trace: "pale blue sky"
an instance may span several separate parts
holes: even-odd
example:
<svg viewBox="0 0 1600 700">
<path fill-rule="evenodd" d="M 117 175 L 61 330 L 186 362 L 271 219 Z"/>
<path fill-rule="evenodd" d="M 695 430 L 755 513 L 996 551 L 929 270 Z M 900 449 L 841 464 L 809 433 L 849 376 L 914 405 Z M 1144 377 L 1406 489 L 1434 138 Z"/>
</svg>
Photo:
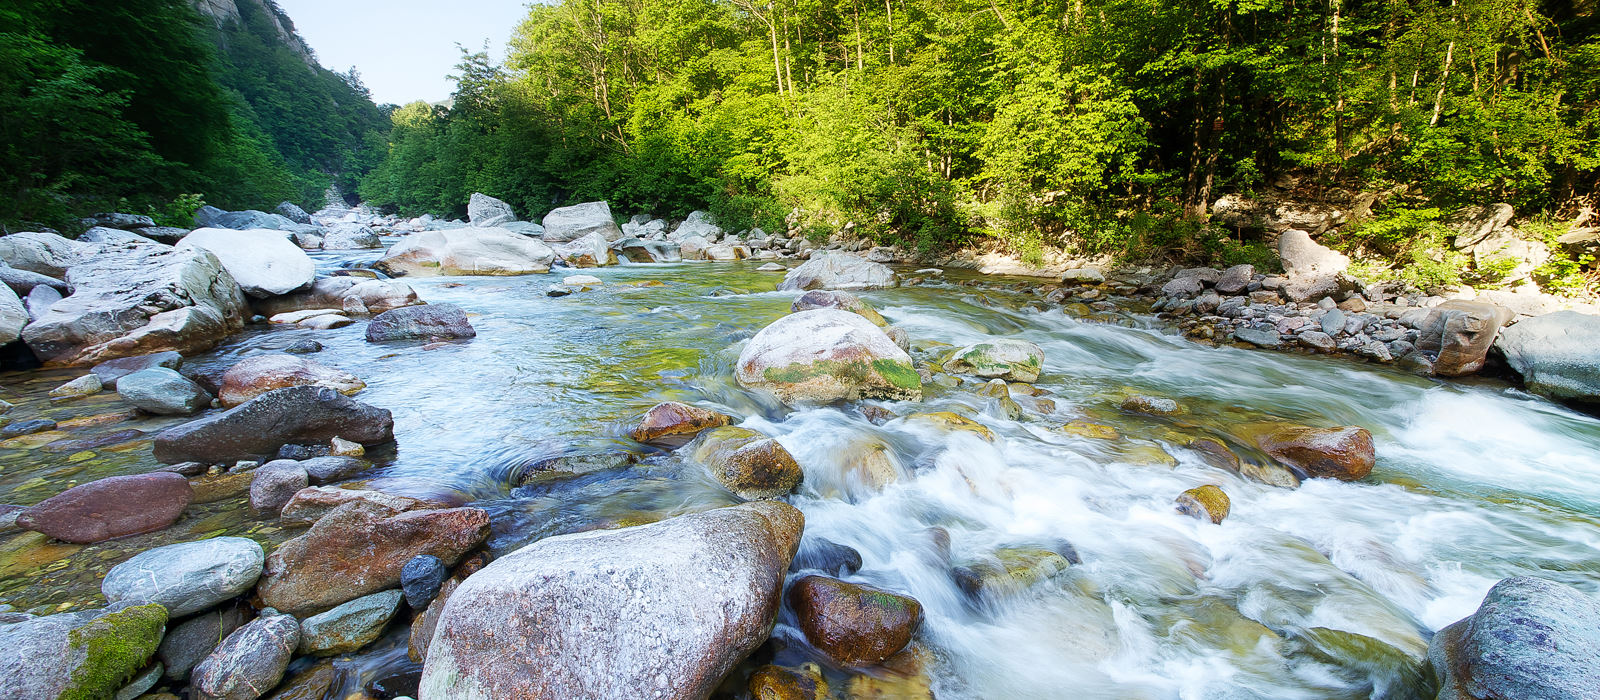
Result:
<svg viewBox="0 0 1600 700">
<path fill-rule="evenodd" d="M 488 40 L 491 57 L 503 59 L 505 46 L 513 30 L 527 14 L 528 0 L 276 0 L 326 68 L 342 71 L 356 65 L 376 102 L 402 104 L 419 99 L 433 102 L 448 98 L 452 85 L 446 78 L 460 58 L 455 43 L 476 51 Z"/>
</svg>

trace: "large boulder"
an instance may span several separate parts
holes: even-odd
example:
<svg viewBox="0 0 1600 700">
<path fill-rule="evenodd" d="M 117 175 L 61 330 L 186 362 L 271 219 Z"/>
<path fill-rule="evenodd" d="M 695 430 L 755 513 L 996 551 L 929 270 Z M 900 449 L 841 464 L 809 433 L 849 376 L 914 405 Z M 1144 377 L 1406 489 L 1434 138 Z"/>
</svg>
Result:
<svg viewBox="0 0 1600 700">
<path fill-rule="evenodd" d="M 857 296 L 848 292 L 825 290 L 814 290 L 802 295 L 791 304 L 791 311 L 797 312 L 822 308 L 834 308 L 858 314 L 880 327 L 888 327 L 888 323 L 875 309 Z"/>
<path fill-rule="evenodd" d="M 0 261 L 15 269 L 28 271 L 64 280 L 67 269 L 94 251 L 95 246 L 77 242 L 52 233 L 44 232 L 21 232 L 0 237 Z"/>
<path fill-rule="evenodd" d="M 629 238 L 618 241 L 614 246 L 628 261 L 636 263 L 654 263 L 679 262 L 683 260 L 680 244 L 670 242 L 647 240 L 636 238 Z"/>
<path fill-rule="evenodd" d="M 539 241 L 502 228 L 462 228 L 411 234 L 388 250 L 375 266 L 391 275 L 435 276 L 440 275 L 518 275 L 548 272 L 555 255 L 550 247 Z"/>
<path fill-rule="evenodd" d="M 176 250 L 158 243 L 107 245 L 70 268 L 65 276 L 75 292 L 50 306 L 47 312 L 24 329 L 23 339 L 40 359 L 53 364 L 80 365 L 168 350 L 186 353 L 210 349 L 228 335 L 241 329 L 247 304 L 238 284 L 216 256 L 203 249 Z"/>
<path fill-rule="evenodd" d="M 567 242 L 576 240 L 592 233 L 598 233 L 608 241 L 615 241 L 622 238 L 622 232 L 614 220 L 608 203 L 603 200 L 554 209 L 543 218 L 544 234 L 543 239 L 548 242 Z"/>
<path fill-rule="evenodd" d="M 1492 347 L 1501 327 L 1511 319 L 1512 315 L 1508 310 L 1491 304 L 1458 300 L 1447 302 L 1431 309 L 1418 325 L 1419 336 L 1415 343 L 1417 351 L 1424 353 L 1431 359 L 1434 373 L 1441 376 L 1462 376 L 1475 373 L 1484 366 L 1488 351 Z"/>
<path fill-rule="evenodd" d="M 1265 431 L 1256 438 L 1258 446 L 1274 458 L 1299 471 L 1301 476 L 1308 478 L 1332 478 L 1347 481 L 1355 481 L 1366 477 L 1375 465 L 1375 450 L 1370 432 L 1364 428 L 1349 426 L 1325 429 L 1299 426 L 1283 426 Z"/>
<path fill-rule="evenodd" d="M 61 280 L 35 272 L 17 269 L 0 261 L 0 284 L 8 288 L 20 297 L 26 297 L 37 287 L 46 287 L 58 292 L 58 296 L 70 293 L 70 288 Z"/>
<path fill-rule="evenodd" d="M 1600 605 L 1593 597 L 1564 584 L 1534 577 L 1519 577 L 1502 580 L 1490 590 L 1475 613 L 1439 631 L 1431 641 L 1427 655 L 1439 688 L 1438 700 L 1574 700 L 1600 698 Z"/>
<path fill-rule="evenodd" d="M 486 539 L 489 533 L 488 513 L 475 507 L 398 512 L 363 499 L 345 503 L 321 518 L 304 534 L 281 544 L 268 558 L 257 590 L 264 604 L 301 616 L 321 612 L 358 597 L 399 586 L 404 565 L 415 556 L 429 554 L 452 566 Z"/>
<path fill-rule="evenodd" d="M 1502 203 L 1465 207 L 1453 213 L 1447 222 L 1454 231 L 1453 247 L 1459 250 L 1470 250 L 1499 233 L 1507 229 L 1514 214 L 1514 209 L 1510 204 Z"/>
<path fill-rule="evenodd" d="M 256 298 L 264 298 L 288 293 L 309 287 L 315 279 L 315 265 L 306 253 L 279 231 L 262 229 L 236 230 L 221 228 L 202 228 L 192 232 L 179 242 L 177 250 L 196 248 L 209 251 L 217 257 L 247 295 Z"/>
<path fill-rule="evenodd" d="M 211 406 L 212 397 L 202 387 L 173 369 L 162 367 L 156 367 L 128 374 L 118 380 L 116 389 L 121 398 L 141 410 L 158 415 L 192 415 Z"/>
<path fill-rule="evenodd" d="M 585 532 L 543 539 L 497 560 L 465 580 L 450 595 L 428 648 L 418 697 L 424 700 L 448 698 L 693 698 L 709 696 L 729 671 L 768 638 L 776 615 L 785 574 L 801 536 L 803 517 L 795 508 L 778 502 L 752 502 L 623 529 Z"/>
<path fill-rule="evenodd" d="M 314 386 L 296 386 L 263 394 L 229 410 L 165 430 L 157 435 L 154 442 L 154 454 L 158 460 L 168 463 L 192 461 L 220 463 L 273 456 L 285 444 L 326 444 L 335 437 L 368 445 L 391 441 L 393 422 L 390 412 L 351 399 L 330 388 Z"/>
<path fill-rule="evenodd" d="M 1307 231 L 1292 229 L 1282 233 L 1279 239 L 1279 253 L 1281 262 L 1288 279 L 1282 290 L 1291 301 L 1314 301 L 1334 294 L 1349 286 L 1350 282 L 1345 273 L 1351 263 L 1348 257 L 1313 241 Z"/>
<path fill-rule="evenodd" d="M 461 308 L 452 304 L 429 304 L 394 309 L 381 313 L 370 321 L 366 330 L 366 339 L 370 342 L 381 342 L 401 340 L 458 339 L 476 337 L 476 331 Z"/>
<path fill-rule="evenodd" d="M 168 527 L 177 520 L 194 496 L 187 479 L 178 474 L 169 472 L 151 472 L 144 474 L 110 477 L 76 486 L 24 510 L 16 519 L 17 526 L 72 543 L 89 544 L 119 537 L 156 531 Z"/>
<path fill-rule="evenodd" d="M 922 384 L 909 356 L 880 329 L 859 314 L 828 308 L 791 313 L 767 326 L 746 344 L 736 364 L 736 377 L 742 386 L 770 390 L 787 405 L 873 398 L 921 400 Z"/>
<path fill-rule="evenodd" d="M 250 356 L 230 367 L 220 378 L 218 396 L 224 407 L 231 408 L 271 391 L 296 386 L 319 386 L 333 389 L 344 395 L 354 395 L 366 387 L 359 378 L 347 372 L 326 366 L 304 357 L 280 353 L 267 353 Z"/>
<path fill-rule="evenodd" d="M 101 591 L 110 603 L 160 603 L 174 619 L 202 611 L 248 591 L 253 588 L 263 569 L 265 555 L 261 546 L 250 539 L 239 537 L 218 537 L 212 539 L 169 545 L 147 550 L 112 568 L 102 582 Z"/>
<path fill-rule="evenodd" d="M 293 223 L 304 224 L 312 224 L 310 215 L 299 206 L 289 201 L 283 201 L 274 210 L 275 213 L 288 219 Z"/>
<path fill-rule="evenodd" d="M 1504 356 L 1507 364 L 1520 375 L 1530 390 L 1555 398 L 1600 404 L 1600 317 L 1571 311 L 1560 311 L 1523 320 L 1501 332 L 1495 346 Z"/>
<path fill-rule="evenodd" d="M 8 287 L 0 285 L 0 345 L 10 344 L 21 338 L 23 328 L 29 321 L 29 315 L 28 311 L 17 294 Z"/>
<path fill-rule="evenodd" d="M 310 288 L 304 291 L 259 301 L 254 305 L 258 312 L 269 317 L 282 313 L 320 309 L 338 309 L 347 314 L 379 314 L 395 308 L 425 304 L 410 285 L 398 280 L 365 279 L 349 276 L 334 276 L 316 280 Z"/>
<path fill-rule="evenodd" d="M 475 192 L 470 196 L 468 206 L 468 217 L 472 226 L 480 228 L 497 227 L 517 220 L 513 210 L 509 204 L 496 198 L 480 193 Z"/>
<path fill-rule="evenodd" d="M 197 700 L 255 700 L 276 686 L 283 676 L 300 640 L 299 624 L 293 615 L 279 614 L 270 608 L 262 611 L 262 616 L 233 631 L 216 649 L 193 669 L 191 697 Z"/>
<path fill-rule="evenodd" d="M 557 255 L 570 266 L 580 268 L 597 267 L 616 264 L 617 256 L 604 236 L 597 232 L 592 232 L 567 243 L 557 244 L 553 247 Z"/>
<path fill-rule="evenodd" d="M 889 267 L 851 255 L 837 253 L 813 257 L 805 263 L 790 270 L 776 288 L 781 291 L 794 290 L 833 289 L 854 290 L 893 287 L 896 283 L 895 273 Z"/>
<path fill-rule="evenodd" d="M 349 223 L 341 223 L 330 226 L 322 235 L 321 248 L 325 250 L 371 249 L 382 247 L 382 243 L 378 235 L 371 229 L 364 225 Z"/>
<path fill-rule="evenodd" d="M 945 371 L 960 374 L 969 374 L 981 377 L 1028 383 L 1036 381 L 1042 370 L 1044 358 L 1043 350 L 1033 343 L 1012 339 L 1000 339 L 966 346 L 955 351 L 944 364 Z"/>
<path fill-rule="evenodd" d="M 710 214 L 702 210 L 695 210 L 667 237 L 671 240 L 680 241 L 690 237 L 697 236 L 710 240 L 715 240 L 722 236 L 723 230 L 714 223 Z"/>
<path fill-rule="evenodd" d="M 260 230 L 293 231 L 300 224 L 282 215 L 253 210 L 222 212 L 202 222 L 198 211 L 196 215 L 196 223 L 203 227 L 210 227 L 237 230 Z"/>
<path fill-rule="evenodd" d="M 0 646 L 6 652 L 0 656 L 0 696 L 22 700 L 42 700 L 88 698 L 110 698 L 147 665 L 159 645 L 168 614 L 160 605 L 114 606 L 105 609 L 80 611 L 32 618 L 9 624 L 0 624 Z"/>
</svg>

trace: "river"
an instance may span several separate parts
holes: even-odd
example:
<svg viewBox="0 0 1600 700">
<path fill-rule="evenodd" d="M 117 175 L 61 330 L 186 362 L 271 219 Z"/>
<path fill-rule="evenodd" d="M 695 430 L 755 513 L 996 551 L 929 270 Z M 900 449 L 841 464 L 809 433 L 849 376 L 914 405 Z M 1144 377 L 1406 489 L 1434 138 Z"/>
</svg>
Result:
<svg viewBox="0 0 1600 700">
<path fill-rule="evenodd" d="M 631 418 L 669 398 L 715 407 L 780 440 L 806 471 L 793 503 L 806 514 L 806 533 L 857 548 L 865 564 L 851 579 L 910 594 L 926 607 L 918 643 L 927 651 L 937 697 L 1218 698 L 1413 697 L 1421 690 L 1419 662 L 1433 631 L 1472 612 L 1494 581 L 1534 573 L 1595 593 L 1600 572 L 1600 422 L 1492 380 L 1443 382 L 1347 360 L 1197 345 L 1130 311 L 1083 316 L 1051 308 L 1005 279 L 962 287 L 974 275 L 951 270 L 946 281 L 860 295 L 911 336 L 915 357 L 991 337 L 1020 337 L 1045 349 L 1045 372 L 1035 386 L 1049 391 L 1055 410 L 1008 418 L 970 388 L 929 387 L 923 405 L 881 403 L 899 415 L 938 409 L 967 414 L 993 432 L 994 440 L 897 418 L 877 426 L 851 407 L 790 410 L 733 382 L 737 344 L 787 312 L 796 294 L 771 291 L 782 273 L 757 272 L 754 263 L 687 263 L 586 269 L 605 285 L 557 299 L 543 293 L 560 275 L 408 279 L 426 301 L 456 303 L 470 313 L 478 338 L 440 345 L 366 343 L 362 323 L 329 332 L 252 327 L 186 365 L 219 371 L 244 356 L 312 338 L 326 347 L 312 359 L 353 372 L 369 385 L 358 400 L 394 411 L 396 447 L 372 453 L 379 465 L 371 483 L 388 491 L 480 505 L 494 516 L 490 548 L 499 554 L 553 533 L 651 520 L 736 502 L 704 470 L 621 438 Z M 183 419 L 115 417 L 124 409 L 113 393 L 51 405 L 44 392 L 82 372 L 53 370 L 0 375 L 14 417 L 97 418 L 43 439 L 0 444 L 0 501 L 30 505 L 77 482 L 157 467 L 142 436 Z M 62 545 L 28 533 L 0 536 L 0 601 L 42 612 L 97 604 L 98 579 L 108 567 L 149 546 L 217 534 L 245 534 L 270 546 L 297 533 L 251 515 L 237 495 L 192 510 L 169 531 L 86 547 Z M 1367 427 L 1375 438 L 1378 466 L 1362 483 L 1313 480 L 1294 490 L 1261 485 L 1212 466 L 1185 445 L 1194 438 L 1216 438 L 1249 457 L 1248 426 L 1268 421 Z M 972 601 L 952 581 L 949 568 L 1013 546 L 1060 546 L 1065 541 L 1082 560 L 1065 573 L 1012 595 Z M 633 451 L 640 464 L 512 492 L 531 465 L 554 454 Z M 1218 484 L 1232 499 L 1231 513 L 1220 526 L 1183 516 L 1172 507 L 1178 493 L 1201 484 Z M 848 457 L 862 444 L 887 446 L 897 479 L 881 487 L 864 482 Z M 1185 410 L 1172 418 L 1124 413 L 1117 405 L 1129 391 L 1176 399 Z M 343 664 L 367 668 L 405 666 L 391 642 Z M 778 659 L 805 660 L 792 620 L 779 619 Z M 1109 440 L 1060 431 L 1072 419 L 1112 427 L 1120 437 Z M 327 271 L 377 253 L 313 254 Z M 110 436 L 110 445 L 61 444 Z"/>
</svg>

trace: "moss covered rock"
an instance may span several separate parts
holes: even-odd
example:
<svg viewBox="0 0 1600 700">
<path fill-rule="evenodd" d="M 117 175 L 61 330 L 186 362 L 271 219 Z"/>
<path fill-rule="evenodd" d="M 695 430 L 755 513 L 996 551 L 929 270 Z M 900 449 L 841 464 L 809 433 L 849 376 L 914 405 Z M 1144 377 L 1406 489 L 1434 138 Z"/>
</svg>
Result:
<svg viewBox="0 0 1600 700">
<path fill-rule="evenodd" d="M 1031 383 L 1037 380 L 1042 370 L 1044 355 L 1042 349 L 1032 343 L 1013 339 L 1003 339 L 965 346 L 955 351 L 943 362 L 945 370 L 953 373 Z"/>
<path fill-rule="evenodd" d="M 871 306 L 855 295 L 848 292 L 828 290 L 817 290 L 808 292 L 792 303 L 791 310 L 795 312 L 824 308 L 839 309 L 860 315 L 880 327 L 888 327 L 888 322 Z"/>
<path fill-rule="evenodd" d="M 45 616 L 0 626 L 0 647 L 6 650 L 0 657 L 0 698 L 49 698 L 65 700 L 87 700 L 110 697 L 145 667 L 159 646 L 167 619 L 166 609 L 156 603 Z"/>
<path fill-rule="evenodd" d="M 792 492 L 799 484 L 803 476 L 803 470 L 785 448 L 775 440 L 752 430 L 732 426 L 717 428 L 704 433 L 688 448 L 691 458 L 706 465 L 719 482 L 742 498 L 753 500 L 778 497 Z"/>
<path fill-rule="evenodd" d="M 926 424 L 946 432 L 967 432 L 976 435 L 989 442 L 993 442 L 995 438 L 993 432 L 981 424 L 969 418 L 953 412 L 942 411 L 938 412 L 920 413 L 907 416 L 906 421 Z"/>
<path fill-rule="evenodd" d="M 874 398 L 922 400 L 922 383 L 909 355 L 880 329 L 858 314 L 827 308 L 798 312 L 782 318 L 763 329 L 745 346 L 736 364 L 736 378 L 744 387 L 769 390 L 785 403 L 791 405 Z"/>
<path fill-rule="evenodd" d="M 828 684 L 815 664 L 805 664 L 801 668 L 795 669 L 769 664 L 758 669 L 752 674 L 748 682 L 748 690 L 753 700 L 826 700 L 830 697 Z"/>
<path fill-rule="evenodd" d="M 1066 571 L 1077 559 L 1076 551 L 1068 544 L 1063 542 L 1054 548 L 1030 546 L 1006 547 L 995 551 L 993 557 L 969 562 L 951 570 L 951 578 L 962 591 L 974 599 L 994 599 L 1023 592 Z"/>
<path fill-rule="evenodd" d="M 1230 501 L 1225 492 L 1215 485 L 1208 484 L 1189 489 L 1178 496 L 1175 502 L 1178 511 L 1189 516 L 1219 524 L 1226 518 L 1230 509 Z"/>
</svg>

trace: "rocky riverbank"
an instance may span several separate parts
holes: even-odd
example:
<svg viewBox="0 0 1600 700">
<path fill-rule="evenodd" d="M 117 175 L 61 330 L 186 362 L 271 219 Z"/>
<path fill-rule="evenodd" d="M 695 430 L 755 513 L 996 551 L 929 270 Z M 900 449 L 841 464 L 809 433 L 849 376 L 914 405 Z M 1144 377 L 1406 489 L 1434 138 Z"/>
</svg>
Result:
<svg viewBox="0 0 1600 700">
<path fill-rule="evenodd" d="M 325 697 L 356 672 L 365 697 L 916 697 L 980 695 L 952 635 L 963 625 L 1023 624 L 1002 612 L 1060 596 L 1110 624 L 1112 603 L 1145 611 L 1227 579 L 1226 564 L 1195 548 L 1143 560 L 1149 582 L 1170 575 L 1171 591 L 1120 590 L 1127 555 L 1077 527 L 996 533 L 974 525 L 992 515 L 1009 524 L 1079 507 L 1065 502 L 1026 517 L 1033 451 L 1137 474 L 1131 531 L 1149 520 L 1207 542 L 1252 527 L 1274 499 L 1378 488 L 1383 427 L 1284 410 L 1280 415 L 1125 383 L 1076 392 L 1078 347 L 1022 337 L 1030 317 L 1173 329 L 1196 341 L 1349 353 L 1444 378 L 1482 371 L 1496 346 L 1532 389 L 1583 401 L 1596 356 L 1551 346 L 1579 323 L 1355 286 L 1311 239 L 1285 235 L 1284 276 L 1249 269 L 1103 272 L 1080 268 L 1051 283 L 970 278 L 937 269 L 904 270 L 790 237 L 723 233 L 703 216 L 617 225 L 603 202 L 555 211 L 540 224 L 520 222 L 504 203 L 475 195 L 470 222 L 402 221 L 359 211 L 206 214 L 209 224 L 166 245 L 132 231 L 106 228 L 73 242 L 43 233 L 0 237 L 0 260 L 48 279 L 18 291 L 28 317 L 17 335 L 36 358 L 70 368 L 7 376 L 52 383 L 18 397 L 0 455 L 47 475 L 12 493 L 40 494 L 31 505 L 11 507 L 0 572 L 49 576 L 71 557 L 76 575 L 92 574 L 102 600 L 59 599 L 0 614 L 0 633 L 13 647 L 0 687 L 16 697 Z M 697 381 L 613 422 L 618 379 L 590 377 L 586 407 L 556 406 L 580 430 L 605 439 L 530 460 L 495 457 L 495 487 L 440 488 L 437 481 L 469 466 L 449 458 L 465 423 L 430 432 L 431 404 L 458 398 L 423 392 L 409 404 L 369 398 L 465 362 L 475 346 L 501 343 L 533 364 L 555 362 L 537 324 L 516 327 L 485 309 L 507 289 L 474 283 L 472 296 L 447 294 L 465 280 L 607 266 L 636 261 L 768 259 L 779 269 L 694 295 L 705 302 L 769 308 L 758 323 L 696 325 L 693 335 L 719 334 Z M 1360 608 L 1358 629 L 1337 629 L 1236 597 L 1164 626 L 1227 636 L 1204 647 L 1272 648 L 1279 659 L 1418 695 L 1442 687 L 1472 698 L 1483 683 L 1593 689 L 1599 681 L 1578 655 L 1544 653 L 1551 640 L 1524 632 L 1528 618 L 1564 609 L 1562 644 L 1585 644 L 1600 623 L 1591 599 L 1561 582 L 1508 578 L 1473 616 L 1436 637 L 1388 603 Z M 675 267 L 663 280 L 567 275 L 532 302 L 580 310 L 582 324 L 603 328 L 611 308 L 643 308 L 623 323 L 695 322 L 662 302 Z M 1002 307 L 1004 315 L 982 335 L 868 299 L 892 289 Z M 838 526 L 837 510 L 875 502 L 885 543 Z M 952 490 L 920 507 L 905 534 L 893 500 L 935 482 Z M 308 258 L 368 235 L 389 248 L 365 258 Z M 126 474 L 68 471 L 113 455 Z M 1085 641 L 1108 632 L 1086 628 L 1073 641 L 1086 658 L 1110 658 Z M 570 519 L 564 509 L 592 500 L 622 505 Z M 661 482 L 664 505 L 643 505 L 631 495 Z M 678 368 L 620 373 L 672 384 Z M 508 428 L 484 437 L 509 446 L 526 437 Z M 467 406 L 483 422 L 502 409 L 487 402 Z M 1075 518 L 1111 509 L 1099 494 Z M 590 371 L 598 346 L 573 354 Z M 1304 565 L 1367 571 L 1345 561 Z M 1339 572 L 1333 588 L 1361 587 Z"/>
</svg>

